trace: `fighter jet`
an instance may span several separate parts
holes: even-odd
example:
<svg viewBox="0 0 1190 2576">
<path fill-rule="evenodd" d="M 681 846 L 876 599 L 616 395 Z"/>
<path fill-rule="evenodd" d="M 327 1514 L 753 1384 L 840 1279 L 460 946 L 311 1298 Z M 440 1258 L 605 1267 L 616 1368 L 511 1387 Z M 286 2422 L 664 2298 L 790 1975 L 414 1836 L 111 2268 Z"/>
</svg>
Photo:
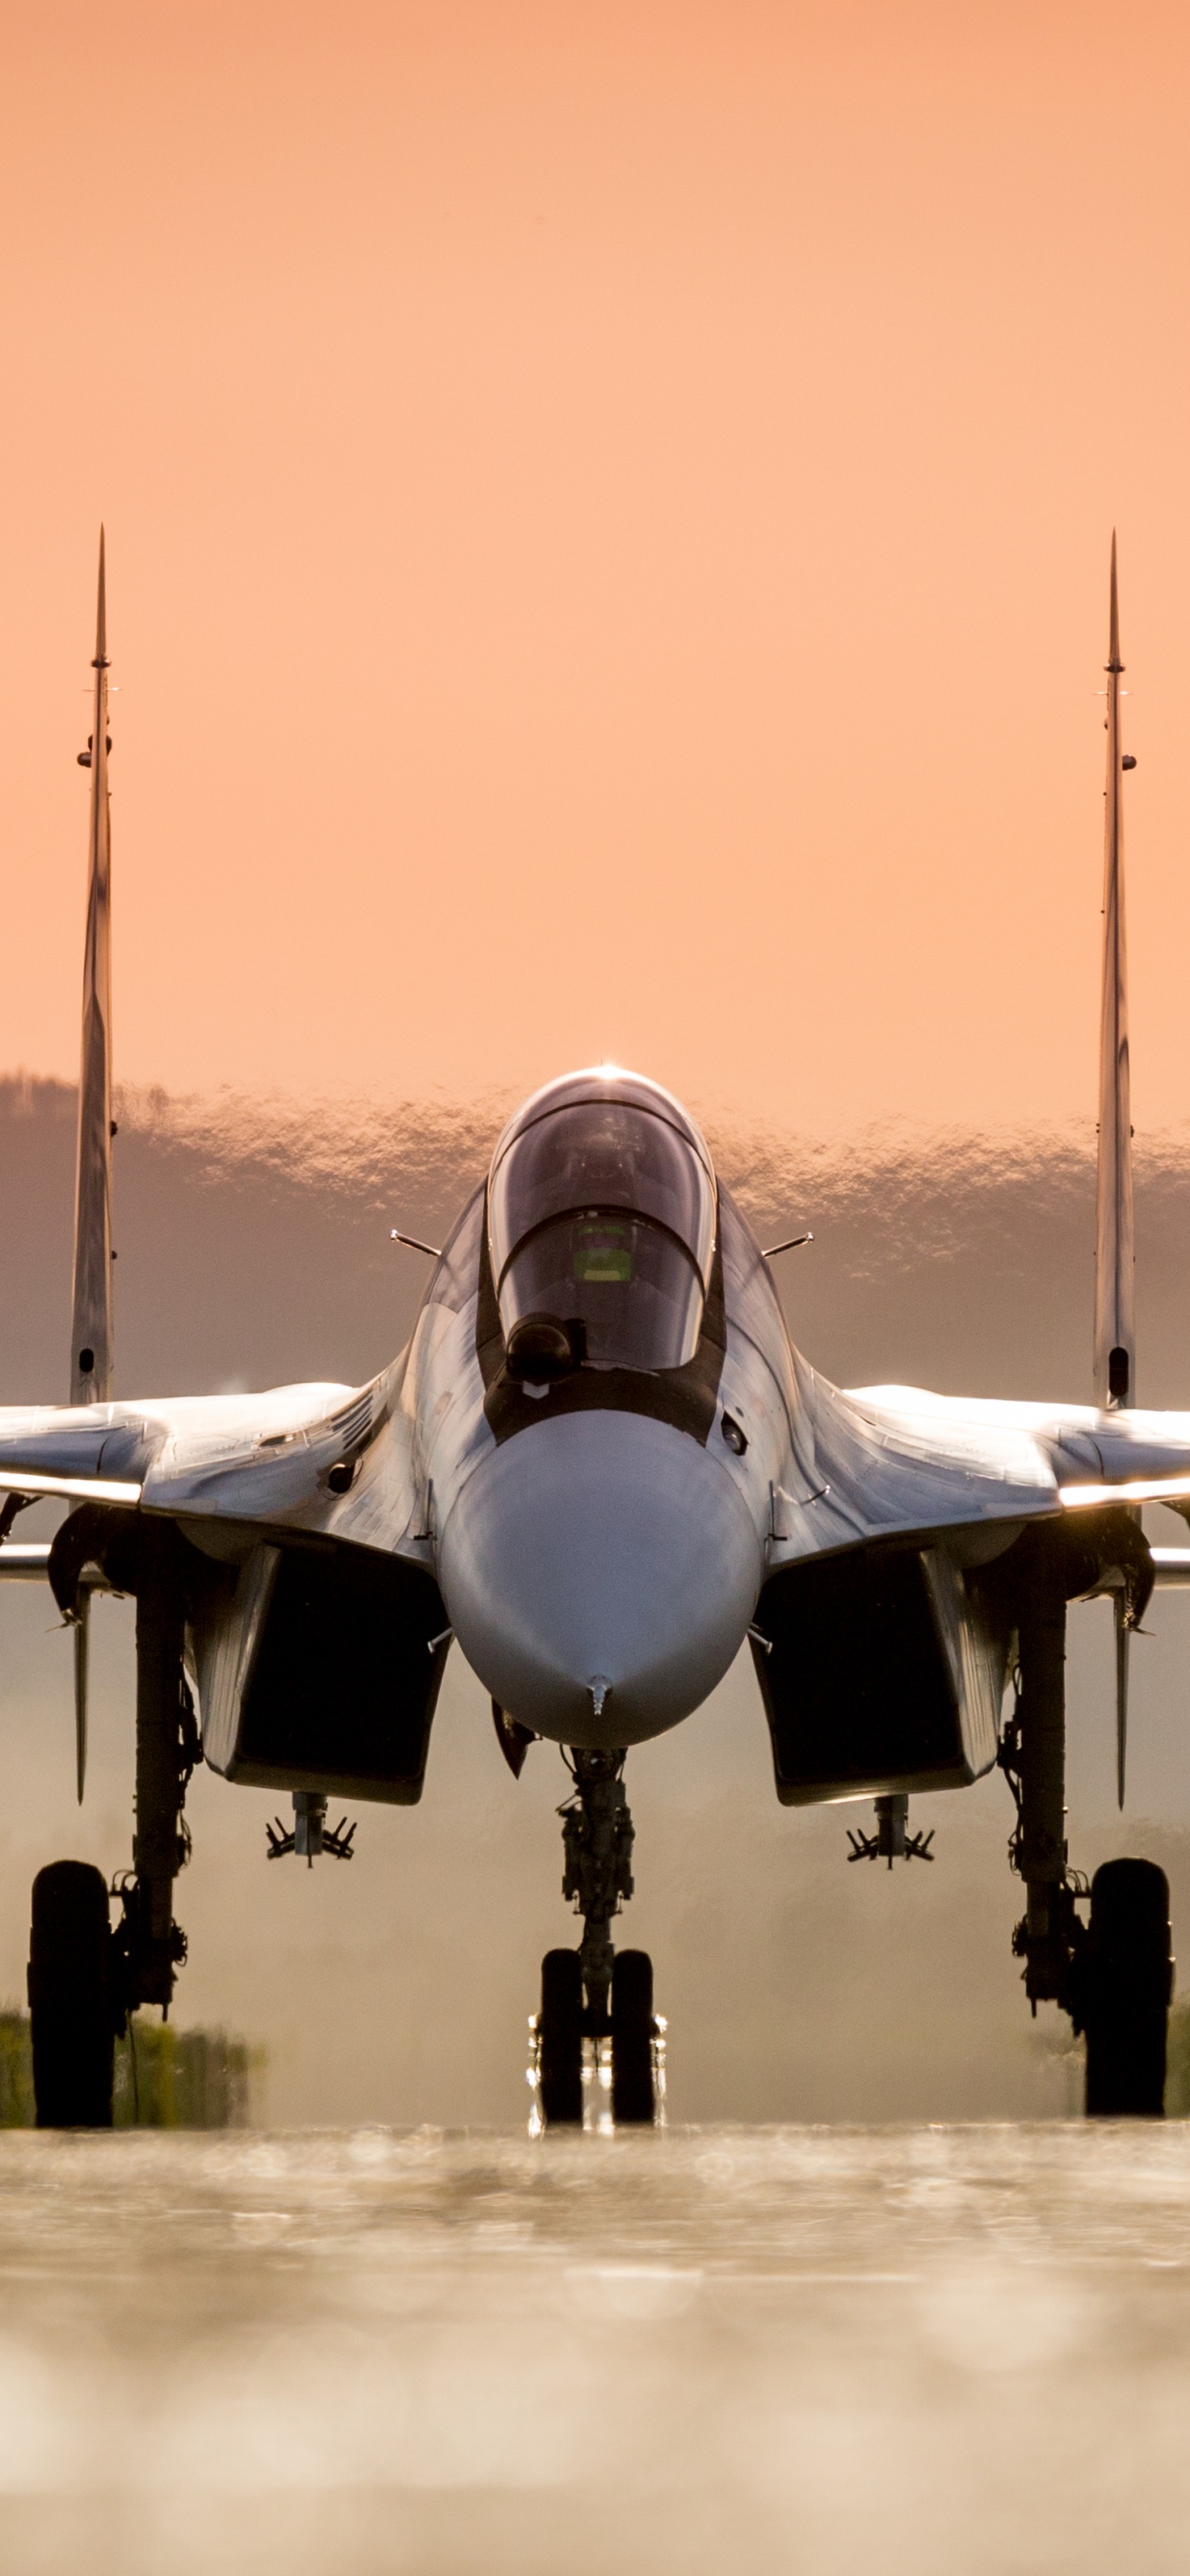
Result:
<svg viewBox="0 0 1190 2576">
<path fill-rule="evenodd" d="M 71 1859 L 43 1868 L 34 1884 L 29 1989 L 39 2125 L 110 2124 L 114 2038 L 142 2005 L 168 2009 L 187 1944 L 174 1916 L 175 1881 L 190 1851 L 183 1802 L 194 1765 L 292 1797 L 292 1822 L 270 1830 L 274 1856 L 349 1856 L 354 1828 L 329 1824 L 328 1800 L 419 1801 L 439 1686 L 453 1644 L 490 1694 L 497 1739 L 515 1774 L 539 1738 L 562 1747 L 572 1786 L 563 1814 L 565 1892 L 582 1921 L 581 1941 L 545 1957 L 536 2035 L 539 2114 L 546 2127 L 583 2121 L 585 2068 L 610 2057 L 614 2120 L 645 2124 L 657 2117 L 658 2031 L 647 1954 L 614 1949 L 610 1927 L 633 1888 L 626 1756 L 695 1712 L 749 1642 L 784 1805 L 874 1798 L 874 1831 L 851 1833 L 853 1858 L 924 1858 L 931 1838 L 909 1830 L 910 1796 L 971 1784 L 999 1763 L 1016 1805 L 1011 1855 L 1025 1898 L 1014 1941 L 1029 2001 L 1054 2000 L 1085 2035 L 1089 2114 L 1160 2115 L 1172 1973 L 1167 1882 L 1146 1860 L 1112 1860 L 1090 1885 L 1068 1863 L 1064 1790 L 1064 1645 L 1068 1603 L 1109 1593 L 1115 1603 L 1120 1798 L 1123 1803 L 1128 1641 L 1157 1584 L 1190 1581 L 1190 1551 L 1150 1547 L 1138 1507 L 1159 1500 L 1190 1519 L 1190 1414 L 1136 1408 L 1124 912 L 1119 628 L 1113 539 L 1106 699 L 1107 782 L 1094 1399 L 1087 1407 L 955 1399 L 896 1385 L 838 1390 L 793 1347 L 774 1284 L 772 1260 L 719 1178 L 699 1125 L 660 1082 L 607 1064 L 561 1077 L 527 1099 L 495 1141 L 489 1170 L 430 1264 L 410 1343 L 374 1380 L 197 1399 L 115 1398 L 112 1374 L 109 716 L 102 546 L 90 767 L 90 842 L 69 1405 L 0 1410 L 0 1578 L 47 1581 L 74 1638 L 79 1797 L 85 1777 L 88 1601 L 103 1587 L 136 1599 L 136 1798 L 131 1867 L 113 1881 Z M 45 1497 L 67 1507 L 52 1543 L 24 1547 L 9 1535 L 22 1507 Z"/>
</svg>

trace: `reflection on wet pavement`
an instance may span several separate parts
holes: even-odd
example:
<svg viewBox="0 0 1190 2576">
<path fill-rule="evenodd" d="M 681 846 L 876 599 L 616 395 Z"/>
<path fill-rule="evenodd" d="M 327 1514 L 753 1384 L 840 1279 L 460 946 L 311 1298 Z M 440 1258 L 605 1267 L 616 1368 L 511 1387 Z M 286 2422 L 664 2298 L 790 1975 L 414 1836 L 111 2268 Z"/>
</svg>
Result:
<svg viewBox="0 0 1190 2576">
<path fill-rule="evenodd" d="M 676 2131 L 658 2136 L 527 2139 L 443 2132 L 58 2138 L 7 2133 L 0 2142 L 0 2558 L 7 2576 L 268 2571 L 363 2576 L 609 2576 L 614 2569 L 851 2575 L 853 2571 L 1182 2571 L 1190 2509 L 1190 2126 Z"/>
</svg>

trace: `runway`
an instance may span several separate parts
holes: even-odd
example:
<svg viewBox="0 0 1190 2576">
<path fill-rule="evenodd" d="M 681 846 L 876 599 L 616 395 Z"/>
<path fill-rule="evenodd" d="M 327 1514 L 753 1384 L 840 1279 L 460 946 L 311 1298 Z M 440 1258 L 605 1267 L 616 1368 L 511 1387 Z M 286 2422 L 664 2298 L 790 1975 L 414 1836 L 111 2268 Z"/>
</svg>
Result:
<svg viewBox="0 0 1190 2576">
<path fill-rule="evenodd" d="M 963 2576 L 1183 2570 L 1190 2527 L 1190 2124 L 1163 2127 L 700 2130 L 621 2138 L 387 2132 L 57 2137 L 7 2132 L 0 2141 L 0 2560 L 9 2576 L 285 2571 L 285 2576 L 610 2576 L 613 2570 L 857 2576 L 861 2568 Z"/>
</svg>

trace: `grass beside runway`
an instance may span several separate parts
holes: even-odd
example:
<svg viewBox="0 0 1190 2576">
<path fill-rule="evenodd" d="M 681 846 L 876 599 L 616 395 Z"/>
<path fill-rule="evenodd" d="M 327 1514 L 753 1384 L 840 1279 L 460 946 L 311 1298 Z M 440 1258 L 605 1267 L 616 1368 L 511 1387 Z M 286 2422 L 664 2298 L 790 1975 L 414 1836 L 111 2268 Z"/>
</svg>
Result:
<svg viewBox="0 0 1190 2576">
<path fill-rule="evenodd" d="M 129 2037 L 116 2044 L 113 2106 L 115 2128 L 242 2129 L 251 2124 L 254 2091 L 263 2070 L 263 2052 L 221 2030 L 183 2029 L 137 2015 Z M 26 2013 L 0 2012 L 0 2128 L 32 2128 L 35 2124 L 30 2027 Z"/>
</svg>

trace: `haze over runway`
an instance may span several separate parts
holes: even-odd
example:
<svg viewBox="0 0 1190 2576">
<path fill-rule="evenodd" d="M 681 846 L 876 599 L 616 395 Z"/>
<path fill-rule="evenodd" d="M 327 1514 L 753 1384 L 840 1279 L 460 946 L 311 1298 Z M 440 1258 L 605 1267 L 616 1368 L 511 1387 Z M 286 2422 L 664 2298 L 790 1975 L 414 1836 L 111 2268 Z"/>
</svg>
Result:
<svg viewBox="0 0 1190 2576">
<path fill-rule="evenodd" d="M 295 2576 L 463 2576 L 481 2565 L 501 2576 L 601 2576 L 608 2564 L 701 2576 L 742 2564 L 759 2576 L 858 2576 L 876 2563 L 896 2576 L 1002 2576 L 1005 2569 L 1179 2576 L 1190 2496 L 1185 2434 L 1190 2283 L 1190 2130 L 1132 2127 L 840 2132 L 722 2128 L 675 2135 L 523 2141 L 377 2129 L 293 2138 L 10 2139 L 0 2170 L 0 2548 L 15 2576 L 86 2563 L 99 2576 L 286 2568 Z"/>
</svg>

